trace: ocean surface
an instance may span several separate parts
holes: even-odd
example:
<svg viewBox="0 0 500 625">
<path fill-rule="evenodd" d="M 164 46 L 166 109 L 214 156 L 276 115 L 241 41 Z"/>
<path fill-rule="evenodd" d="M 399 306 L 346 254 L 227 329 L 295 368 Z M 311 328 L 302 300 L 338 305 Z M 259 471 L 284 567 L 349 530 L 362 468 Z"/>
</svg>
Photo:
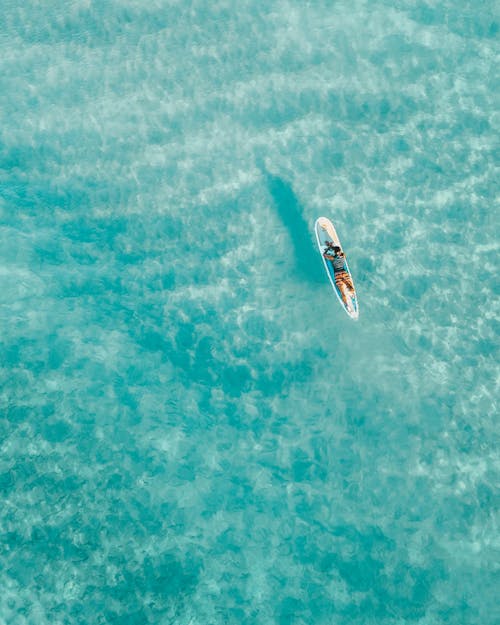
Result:
<svg viewBox="0 0 500 625">
<path fill-rule="evenodd" d="M 498 589 L 500 582 L 498 393 L 499 299 L 499 6 L 494 0 L 238 0 L 3 0 L 0 29 L 0 625 L 493 625 L 499 623 Z M 351 322 L 335 298 L 314 242 L 314 221 L 320 214 L 333 219 L 347 253 L 359 296 L 360 321 Z"/>
</svg>

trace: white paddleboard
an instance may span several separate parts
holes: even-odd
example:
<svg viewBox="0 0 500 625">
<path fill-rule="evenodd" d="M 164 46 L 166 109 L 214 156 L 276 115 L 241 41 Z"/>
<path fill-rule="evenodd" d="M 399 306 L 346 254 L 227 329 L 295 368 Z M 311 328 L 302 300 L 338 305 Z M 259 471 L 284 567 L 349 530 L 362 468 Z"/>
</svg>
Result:
<svg viewBox="0 0 500 625">
<path fill-rule="evenodd" d="M 340 240 L 333 224 L 328 218 L 320 217 L 316 220 L 315 227 L 315 232 L 319 250 L 328 276 L 333 289 L 346 313 L 353 319 L 358 319 L 359 311 L 357 297 L 351 273 L 347 261 L 344 255 L 344 270 L 348 275 L 347 279 L 340 279 L 339 274 L 336 278 L 332 262 L 324 257 L 324 254 L 327 249 L 326 242 L 329 241 L 343 250 Z"/>
</svg>

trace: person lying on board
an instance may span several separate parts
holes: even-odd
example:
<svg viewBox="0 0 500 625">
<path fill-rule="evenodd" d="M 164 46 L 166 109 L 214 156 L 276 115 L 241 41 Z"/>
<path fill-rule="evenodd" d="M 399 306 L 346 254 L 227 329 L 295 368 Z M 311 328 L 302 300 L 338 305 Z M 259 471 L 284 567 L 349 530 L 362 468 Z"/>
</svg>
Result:
<svg viewBox="0 0 500 625">
<path fill-rule="evenodd" d="M 325 249 L 323 253 L 324 258 L 331 262 L 334 270 L 335 283 L 341 294 L 343 302 L 349 310 L 351 307 L 351 298 L 355 298 L 355 294 L 352 280 L 349 274 L 345 269 L 345 255 L 339 246 L 335 246 L 331 241 L 325 241 Z"/>
<path fill-rule="evenodd" d="M 325 249 L 323 253 L 323 256 L 332 263 L 335 273 L 342 271 L 344 271 L 345 256 L 340 247 L 335 245 L 330 241 L 326 240 L 325 243 Z"/>
</svg>

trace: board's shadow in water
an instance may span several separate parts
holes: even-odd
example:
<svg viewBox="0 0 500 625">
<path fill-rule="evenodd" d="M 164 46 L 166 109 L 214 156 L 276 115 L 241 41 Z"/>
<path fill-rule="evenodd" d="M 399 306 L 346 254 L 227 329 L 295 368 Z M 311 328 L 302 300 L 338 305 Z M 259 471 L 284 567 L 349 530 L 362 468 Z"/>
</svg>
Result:
<svg viewBox="0 0 500 625">
<path fill-rule="evenodd" d="M 275 207 L 280 218 L 287 229 L 292 243 L 295 260 L 295 271 L 304 279 L 310 282 L 317 283 L 324 282 L 325 277 L 321 265 L 321 261 L 313 237 L 313 224 L 306 221 L 303 216 L 303 210 L 291 186 L 283 180 L 264 171 L 267 186 L 274 202 Z"/>
</svg>

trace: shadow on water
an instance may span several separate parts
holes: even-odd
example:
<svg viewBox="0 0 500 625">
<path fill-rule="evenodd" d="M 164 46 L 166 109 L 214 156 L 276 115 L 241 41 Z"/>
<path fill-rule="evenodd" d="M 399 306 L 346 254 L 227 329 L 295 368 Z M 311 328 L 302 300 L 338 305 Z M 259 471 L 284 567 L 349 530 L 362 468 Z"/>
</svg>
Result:
<svg viewBox="0 0 500 625">
<path fill-rule="evenodd" d="M 316 283 L 324 282 L 325 278 L 314 238 L 314 224 L 306 221 L 303 216 L 303 210 L 290 184 L 278 177 L 263 171 L 267 185 L 278 214 L 289 233 L 295 257 L 295 271 L 305 280 Z"/>
</svg>

